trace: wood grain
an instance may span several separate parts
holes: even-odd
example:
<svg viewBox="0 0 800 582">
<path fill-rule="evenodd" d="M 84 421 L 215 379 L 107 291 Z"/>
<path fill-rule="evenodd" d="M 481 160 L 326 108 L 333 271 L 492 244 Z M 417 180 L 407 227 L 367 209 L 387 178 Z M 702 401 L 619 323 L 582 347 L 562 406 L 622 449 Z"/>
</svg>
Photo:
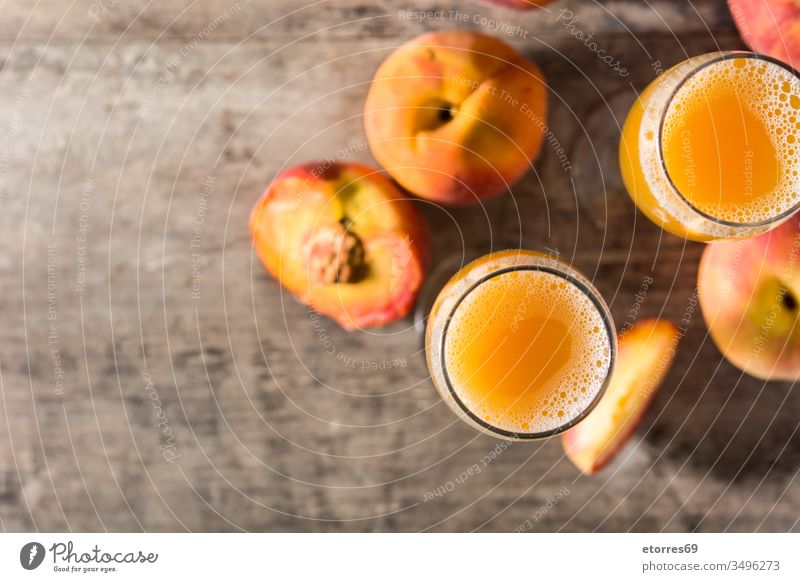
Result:
<svg viewBox="0 0 800 582">
<path fill-rule="evenodd" d="M 461 24 L 447 18 L 408 19 L 390 2 L 347 0 L 297 3 L 286 0 L 84 3 L 7 1 L 0 25 L 0 231 L 4 248 L 0 256 L 0 397 L 0 525 L 4 530 L 291 531 L 510 531 L 529 520 L 536 531 L 797 530 L 800 402 L 789 384 L 764 384 L 736 373 L 710 343 L 692 298 L 699 247 L 662 233 L 633 210 L 616 177 L 613 124 L 623 123 L 613 101 L 630 99 L 662 68 L 699 52 L 742 46 L 721 2 L 555 2 L 547 10 L 523 15 L 471 1 L 405 2 L 403 10 L 453 10 L 527 31 L 507 38 L 542 66 L 551 86 L 551 130 L 568 151 L 575 170 L 566 173 L 551 150 L 510 193 L 481 207 L 447 211 L 422 205 L 432 227 L 435 263 L 462 251 L 462 235 L 470 253 L 511 244 L 557 249 L 591 276 L 610 303 L 616 320 L 657 315 L 688 323 L 682 351 L 647 421 L 621 459 L 598 478 L 582 478 L 563 456 L 559 441 L 514 445 L 493 456 L 498 442 L 461 425 L 440 402 L 427 376 L 419 338 L 406 320 L 379 332 L 347 334 L 326 319 L 317 324 L 263 272 L 252 254 L 244 224 L 258 193 L 281 168 L 307 159 L 342 156 L 372 163 L 359 120 L 370 75 L 392 48 L 422 31 Z M 560 10 L 573 10 L 582 29 L 629 68 L 629 76 L 616 75 L 558 19 Z M 653 279 L 638 312 L 635 297 L 648 277 Z M 562 489 L 568 492 L 552 509 L 541 510 Z M 483 469 L 466 479 L 458 477 L 477 464 Z M 200 274 L 199 292 L 193 296 L 193 276 Z"/>
</svg>

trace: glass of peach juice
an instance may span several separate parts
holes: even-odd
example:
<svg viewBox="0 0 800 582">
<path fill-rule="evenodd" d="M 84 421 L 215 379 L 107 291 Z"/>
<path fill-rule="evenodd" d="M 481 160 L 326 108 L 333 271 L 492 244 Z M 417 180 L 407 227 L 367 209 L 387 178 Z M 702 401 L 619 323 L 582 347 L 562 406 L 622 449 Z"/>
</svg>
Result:
<svg viewBox="0 0 800 582">
<path fill-rule="evenodd" d="M 619 154 L 621 172 L 627 191 L 639 209 L 656 224 L 676 235 L 699 241 L 750 237 L 774 228 L 800 208 L 800 149 L 800 78 L 794 69 L 774 59 L 746 51 L 729 51 L 700 55 L 679 63 L 654 80 L 641 94 L 630 111 L 624 124 Z"/>
<path fill-rule="evenodd" d="M 508 250 L 489 254 L 466 265 L 448 281 L 434 302 L 426 327 L 426 356 L 431 377 L 444 402 L 463 420 L 478 430 L 499 438 L 517 440 L 546 438 L 567 430 L 582 420 L 598 402 L 610 379 L 616 357 L 616 335 L 608 307 L 587 278 L 565 262 L 546 254 L 525 250 Z"/>
</svg>

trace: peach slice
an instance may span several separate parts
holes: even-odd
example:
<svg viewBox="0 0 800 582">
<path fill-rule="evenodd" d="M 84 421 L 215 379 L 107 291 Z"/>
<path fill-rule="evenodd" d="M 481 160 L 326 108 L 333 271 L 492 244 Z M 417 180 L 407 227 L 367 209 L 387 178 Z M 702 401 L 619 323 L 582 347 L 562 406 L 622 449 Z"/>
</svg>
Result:
<svg viewBox="0 0 800 582">
<path fill-rule="evenodd" d="M 295 167 L 280 174 L 256 203 L 250 215 L 249 227 L 255 249 L 266 270 L 300 300 L 319 312 L 330 317 L 347 330 L 384 325 L 408 314 L 414 304 L 426 271 L 429 249 L 427 228 L 422 216 L 411 200 L 375 169 L 352 163 L 319 162 Z"/>
<path fill-rule="evenodd" d="M 677 327 L 669 322 L 657 319 L 647 319 L 636 324 L 620 337 L 615 369 L 606 391 L 597 405 L 582 422 L 562 435 L 562 443 L 568 457 L 584 474 L 591 475 L 596 473 L 608 464 L 621 450 L 643 418 L 654 396 L 672 364 L 680 336 Z"/>
</svg>

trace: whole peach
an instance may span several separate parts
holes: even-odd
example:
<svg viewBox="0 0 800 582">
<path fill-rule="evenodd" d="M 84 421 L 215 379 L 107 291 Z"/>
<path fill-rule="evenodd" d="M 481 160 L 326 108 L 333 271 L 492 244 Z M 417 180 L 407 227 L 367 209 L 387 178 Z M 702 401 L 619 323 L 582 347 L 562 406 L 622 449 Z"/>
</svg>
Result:
<svg viewBox="0 0 800 582">
<path fill-rule="evenodd" d="M 800 215 L 795 215 L 779 227 L 753 238 L 734 241 L 719 241 L 710 244 L 703 252 L 698 273 L 698 291 L 701 310 L 713 341 L 728 361 L 738 368 L 755 377 L 766 380 L 795 380 L 800 378 Z"/>
<path fill-rule="evenodd" d="M 780 60 L 794 67 L 800 66 L 800 0 L 728 0 L 729 7 L 742 37 L 753 50 Z"/>
<path fill-rule="evenodd" d="M 370 87 L 365 110 L 365 128 L 370 147 L 377 160 L 398 183 L 417 196 L 440 203 L 460 205 L 473 203 L 499 194 L 520 178 L 538 156 L 546 132 L 546 87 L 540 70 L 510 46 L 491 36 L 467 30 L 448 30 L 429 33 L 412 40 L 392 53 L 379 68 Z"/>
</svg>

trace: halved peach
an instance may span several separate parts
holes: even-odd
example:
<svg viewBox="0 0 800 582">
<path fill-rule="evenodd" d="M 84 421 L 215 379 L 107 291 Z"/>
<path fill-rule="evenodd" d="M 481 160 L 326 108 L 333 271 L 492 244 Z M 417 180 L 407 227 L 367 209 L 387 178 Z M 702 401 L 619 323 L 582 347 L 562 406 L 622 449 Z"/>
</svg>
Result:
<svg viewBox="0 0 800 582">
<path fill-rule="evenodd" d="M 590 475 L 600 471 L 619 453 L 642 419 L 658 389 L 672 364 L 680 336 L 677 327 L 669 322 L 657 319 L 647 319 L 636 324 L 620 337 L 615 369 L 606 391 L 595 408 L 585 419 L 562 436 L 562 442 L 568 458 L 585 474 Z"/>
<path fill-rule="evenodd" d="M 423 218 L 412 201 L 378 171 L 363 165 L 322 161 L 295 167 L 280 174 L 256 203 L 250 215 L 249 228 L 257 254 L 265 267 L 279 282 L 302 301 L 317 311 L 332 318 L 346 329 L 380 326 L 407 315 L 413 306 L 426 271 L 429 249 L 427 229 Z"/>
</svg>

